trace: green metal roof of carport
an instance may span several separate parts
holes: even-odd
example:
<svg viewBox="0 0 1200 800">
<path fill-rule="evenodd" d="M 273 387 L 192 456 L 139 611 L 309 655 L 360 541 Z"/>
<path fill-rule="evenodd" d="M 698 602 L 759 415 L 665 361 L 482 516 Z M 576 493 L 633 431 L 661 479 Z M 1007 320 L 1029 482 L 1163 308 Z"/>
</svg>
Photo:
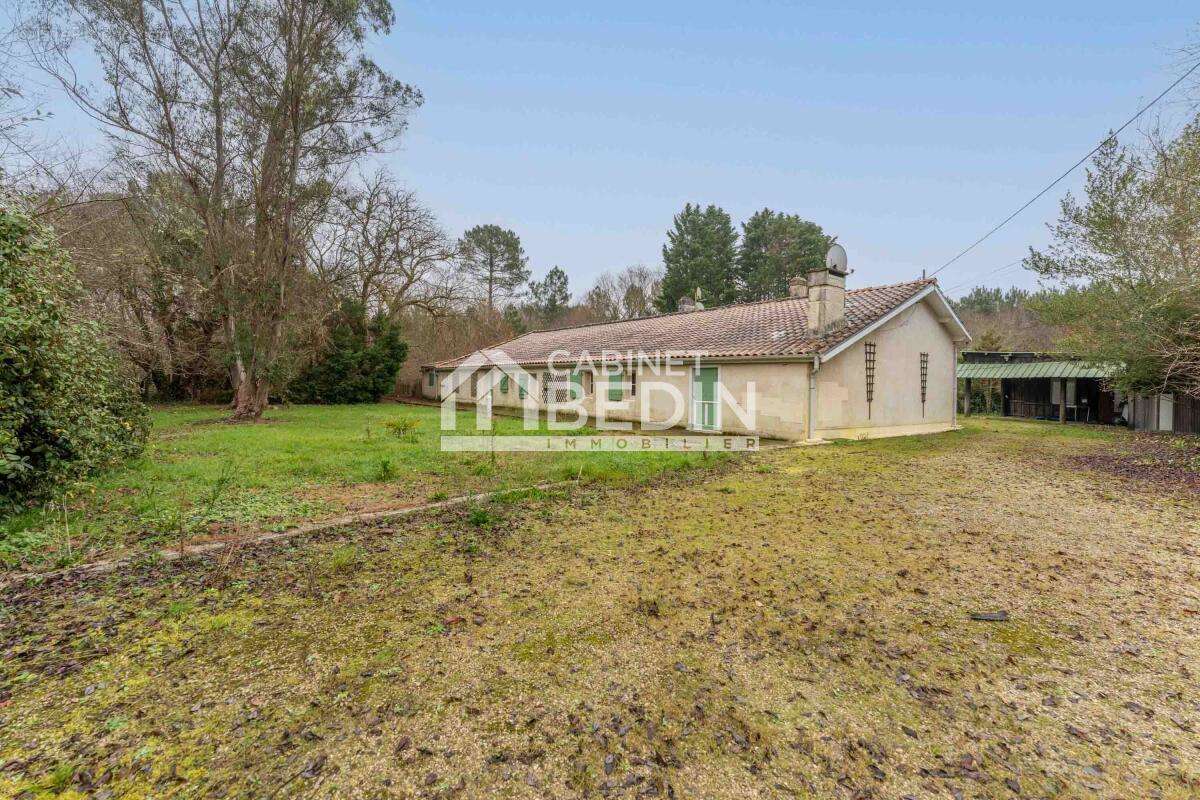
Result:
<svg viewBox="0 0 1200 800">
<path fill-rule="evenodd" d="M 1039 361 L 1035 362 L 1001 363 L 957 363 L 957 375 L 959 379 L 1033 379 L 1050 378 L 1054 379 L 1089 378 L 1106 378 L 1117 374 L 1118 367 L 1111 365 L 1098 365 L 1077 361 Z"/>
</svg>

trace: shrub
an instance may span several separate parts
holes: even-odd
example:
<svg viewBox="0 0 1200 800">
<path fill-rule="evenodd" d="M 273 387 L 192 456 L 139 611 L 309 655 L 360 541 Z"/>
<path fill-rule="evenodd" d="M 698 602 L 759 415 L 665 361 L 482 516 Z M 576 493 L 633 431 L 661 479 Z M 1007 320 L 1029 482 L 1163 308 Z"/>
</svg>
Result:
<svg viewBox="0 0 1200 800">
<path fill-rule="evenodd" d="M 394 437 L 410 441 L 414 440 L 418 429 L 420 428 L 420 420 L 409 417 L 401 417 L 386 421 L 382 424 Z"/>
<path fill-rule="evenodd" d="M 376 482 L 386 482 L 396 478 L 397 471 L 391 459 L 385 457 L 379 461 L 374 473 L 374 478 Z"/>
<path fill-rule="evenodd" d="M 0 508 L 40 498 L 62 484 L 136 454 L 142 450 L 150 423 L 146 407 L 139 401 L 134 382 L 125 376 L 96 323 L 79 318 L 76 305 L 83 293 L 68 257 L 57 243 L 53 231 L 10 206 L 0 205 Z"/>
<path fill-rule="evenodd" d="M 408 344 L 401 340 L 398 326 L 381 316 L 369 321 L 361 303 L 346 301 L 328 325 L 328 343 L 316 360 L 303 370 L 291 384 L 289 396 L 296 401 L 311 403 L 375 403 L 394 388 L 396 376 L 407 356 Z"/>
</svg>

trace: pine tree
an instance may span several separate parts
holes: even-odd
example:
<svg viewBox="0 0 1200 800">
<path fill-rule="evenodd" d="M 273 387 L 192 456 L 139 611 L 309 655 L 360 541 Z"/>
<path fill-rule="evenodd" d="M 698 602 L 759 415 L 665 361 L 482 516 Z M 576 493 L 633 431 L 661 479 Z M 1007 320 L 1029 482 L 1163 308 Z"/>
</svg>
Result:
<svg viewBox="0 0 1200 800">
<path fill-rule="evenodd" d="M 547 274 L 543 281 L 530 281 L 530 292 L 534 309 L 546 324 L 551 323 L 564 313 L 570 304 L 570 295 L 568 277 L 562 267 L 554 266 Z"/>
<path fill-rule="evenodd" d="M 459 242 L 460 262 L 464 270 L 480 284 L 485 292 L 488 309 L 494 311 L 499 300 L 503 300 L 528 281 L 530 273 L 527 267 L 528 260 L 516 232 L 494 225 L 481 225 L 468 230 Z"/>
<path fill-rule="evenodd" d="M 737 297 L 737 288 L 734 279 L 737 233 L 728 214 L 718 207 L 711 205 L 704 209 L 689 203 L 674 219 L 673 229 L 668 232 L 662 255 L 665 271 L 656 305 L 661 311 L 675 311 L 682 296 L 692 296 L 699 287 L 705 303 L 714 307 L 734 301 Z"/>
<path fill-rule="evenodd" d="M 735 273 L 739 299 L 751 301 L 787 297 L 789 279 L 822 266 L 827 252 L 836 238 L 826 234 L 819 225 L 796 216 L 764 209 L 752 215 L 743 225 L 742 239 L 738 254 Z"/>
</svg>

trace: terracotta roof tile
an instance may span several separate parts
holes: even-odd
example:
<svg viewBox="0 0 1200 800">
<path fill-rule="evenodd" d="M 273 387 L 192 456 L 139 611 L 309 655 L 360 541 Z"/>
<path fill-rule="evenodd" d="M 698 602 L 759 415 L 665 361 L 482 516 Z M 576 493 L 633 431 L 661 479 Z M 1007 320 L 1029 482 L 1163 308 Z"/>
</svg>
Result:
<svg viewBox="0 0 1200 800">
<path fill-rule="evenodd" d="M 717 308 L 673 313 L 608 323 L 596 323 L 559 329 L 533 331 L 493 346 L 521 365 L 543 364 L 552 353 L 578 355 L 585 351 L 598 358 L 601 350 L 632 351 L 650 354 L 684 354 L 700 352 L 715 358 L 802 356 L 822 352 L 851 337 L 936 281 L 929 279 L 851 290 L 846 294 L 846 325 L 820 338 L 807 331 L 807 298 L 791 298 L 735 304 Z M 471 354 L 432 365 L 438 368 L 452 368 Z"/>
</svg>

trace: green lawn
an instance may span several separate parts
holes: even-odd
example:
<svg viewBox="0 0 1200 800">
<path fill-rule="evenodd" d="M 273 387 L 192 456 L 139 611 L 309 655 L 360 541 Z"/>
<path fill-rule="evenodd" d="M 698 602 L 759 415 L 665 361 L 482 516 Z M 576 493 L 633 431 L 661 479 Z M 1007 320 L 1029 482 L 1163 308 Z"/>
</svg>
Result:
<svg viewBox="0 0 1200 800">
<path fill-rule="evenodd" d="M 631 454 L 508 454 L 444 453 L 438 450 L 439 410 L 431 407 L 385 404 L 353 406 L 294 406 L 270 410 L 261 424 L 226 425 L 227 410 L 215 407 L 177 406 L 155 409 L 151 439 L 144 456 L 125 467 L 83 483 L 47 505 L 0 521 L 0 562 L 5 568 L 67 565 L 140 546 L 162 545 L 237 534 L 260 528 L 277 529 L 299 522 L 359 511 L 397 508 L 461 494 L 570 478 L 616 482 L 641 480 L 667 469 L 685 468 L 700 457 L 673 453 Z M 520 419 L 496 418 L 496 433 L 520 433 Z M 474 412 L 462 412 L 460 430 L 469 431 Z M 407 434 L 392 429 L 397 422 L 414 427 Z"/>
</svg>

